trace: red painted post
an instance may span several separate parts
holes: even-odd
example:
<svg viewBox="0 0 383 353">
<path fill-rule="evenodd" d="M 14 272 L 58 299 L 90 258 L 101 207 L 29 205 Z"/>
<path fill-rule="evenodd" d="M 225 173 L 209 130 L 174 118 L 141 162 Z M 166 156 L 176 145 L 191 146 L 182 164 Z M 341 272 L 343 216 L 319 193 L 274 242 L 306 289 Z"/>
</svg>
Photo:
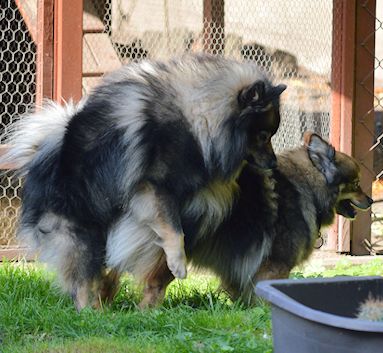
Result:
<svg viewBox="0 0 383 353">
<path fill-rule="evenodd" d="M 334 146 L 347 154 L 354 156 L 362 166 L 362 178 L 361 183 L 363 188 L 370 191 L 373 178 L 371 174 L 372 166 L 372 153 L 368 152 L 372 144 L 373 134 L 373 91 L 375 20 L 376 5 L 375 0 L 369 1 L 343 0 L 334 0 L 333 40 L 332 77 L 332 116 L 330 134 L 330 139 Z M 356 255 L 369 253 L 362 244 L 364 239 L 369 240 L 370 236 L 371 218 L 369 213 L 359 213 L 356 221 L 352 224 L 340 216 L 337 225 L 338 236 L 336 236 L 336 229 L 332 228 L 329 235 L 329 248 L 336 248 L 338 252 L 350 252 Z"/>
<path fill-rule="evenodd" d="M 78 101 L 82 95 L 82 32 L 83 0 L 55 0 L 55 25 L 54 50 L 55 54 L 54 67 L 54 99 L 60 102 L 71 100 Z"/>
<path fill-rule="evenodd" d="M 44 98 L 53 99 L 53 81 L 54 47 L 53 43 L 54 39 L 54 0 L 38 0 L 37 25 L 37 47 L 36 92 L 36 105 L 41 106 Z"/>
<path fill-rule="evenodd" d="M 356 0 L 333 0 L 333 35 L 332 68 L 332 115 L 330 131 L 330 140 L 335 148 L 352 156 L 353 112 L 353 103 L 355 74 L 354 76 L 356 43 L 355 42 Z M 342 217 L 337 217 L 336 224 L 329 230 L 328 249 L 340 252 L 350 252 L 351 234 L 350 222 Z"/>
<path fill-rule="evenodd" d="M 344 0 L 333 0 L 333 10 L 332 33 L 332 53 L 331 78 L 332 100 L 332 104 L 330 132 L 330 142 L 338 151 L 340 148 L 341 124 L 341 101 L 342 97 L 341 93 L 342 81 L 342 42 L 343 26 L 344 4 Z M 334 251 L 339 251 L 338 246 L 338 236 L 340 236 L 338 227 L 340 221 L 338 216 L 335 222 L 328 230 L 327 235 L 327 241 L 325 250 Z"/>
<path fill-rule="evenodd" d="M 344 9 L 344 0 L 333 0 L 333 10 L 332 33 L 332 53 L 331 78 L 332 100 L 331 125 L 330 128 L 330 143 L 338 150 L 340 146 L 340 138 L 341 132 L 340 128 L 341 124 L 341 102 L 342 94 L 341 96 L 342 78 L 342 53 L 343 55 L 342 46 L 343 25 Z"/>
<path fill-rule="evenodd" d="M 354 135 L 353 154 L 361 166 L 361 184 L 362 188 L 371 194 L 372 187 L 372 183 L 375 178 L 375 174 L 373 170 L 373 152 L 369 150 L 373 144 L 374 138 L 374 85 L 375 43 L 376 0 L 370 0 L 368 1 L 357 1 L 356 41 L 357 45 L 355 56 L 355 80 L 354 103 Z M 352 225 L 353 233 L 352 232 L 351 253 L 355 255 L 360 255 L 369 254 L 369 252 L 363 244 L 364 240 L 371 241 L 371 216 L 370 212 L 360 212 L 356 220 Z"/>
</svg>

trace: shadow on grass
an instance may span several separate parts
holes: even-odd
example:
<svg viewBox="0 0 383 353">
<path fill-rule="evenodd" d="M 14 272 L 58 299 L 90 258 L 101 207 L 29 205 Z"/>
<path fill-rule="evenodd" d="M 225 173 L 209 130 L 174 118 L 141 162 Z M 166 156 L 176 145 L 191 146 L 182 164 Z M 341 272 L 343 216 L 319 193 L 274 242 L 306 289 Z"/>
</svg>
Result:
<svg viewBox="0 0 383 353">
<path fill-rule="evenodd" d="M 54 274 L 46 271 L 43 267 L 27 263 L 18 263 L 4 262 L 0 267 L 0 300 L 10 308 L 14 305 L 18 306 L 23 302 L 28 302 L 35 307 L 51 307 L 58 306 L 62 308 L 73 309 L 73 304 L 69 295 L 63 293 L 60 289 Z M 197 309 L 209 310 L 231 308 L 235 305 L 239 306 L 242 304 L 232 302 L 224 291 L 219 288 L 219 283 L 217 279 L 208 275 L 190 275 L 188 279 L 183 281 L 174 281 L 168 288 L 165 299 L 161 307 L 168 309 L 173 309 L 179 307 L 186 307 Z M 135 282 L 133 278 L 129 276 L 125 276 L 122 280 L 120 289 L 112 303 L 108 305 L 104 305 L 104 309 L 112 311 L 133 311 L 138 310 L 138 305 L 142 298 L 142 287 Z"/>
<path fill-rule="evenodd" d="M 197 278 L 196 274 L 187 280 L 183 281 L 174 281 L 168 288 L 164 301 L 160 307 L 166 309 L 174 309 L 179 307 L 205 310 L 228 309 L 233 307 L 233 303 L 225 292 L 219 288 L 218 281 L 213 277 L 204 275 Z M 142 298 L 142 286 L 136 284 L 132 278 L 126 276 L 122 281 L 120 289 L 113 302 L 110 306 L 111 310 L 126 311 L 137 310 L 138 305 Z"/>
<path fill-rule="evenodd" d="M 2 349 L 6 352 L 18 352 L 15 347 L 29 347 L 19 351 L 26 352 L 41 352 L 46 351 L 71 352 L 70 342 L 84 341 L 85 347 L 103 347 L 105 342 L 118 342 L 117 346 L 126 347 L 120 352 L 153 352 L 169 352 L 174 348 L 178 352 L 200 351 L 194 347 L 205 347 L 201 350 L 208 352 L 227 351 L 249 352 L 249 347 L 260 347 L 253 352 L 266 352 L 270 344 L 270 336 L 269 314 L 266 308 L 244 310 L 236 303 L 232 303 L 224 292 L 220 291 L 218 282 L 214 277 L 203 275 L 191 276 L 185 281 L 175 281 L 170 285 L 163 305 L 155 309 L 144 311 L 137 310 L 137 304 L 140 300 L 140 289 L 129 276 L 123 278 L 121 288 L 112 304 L 98 311 L 87 308 L 80 313 L 76 312 L 69 296 L 62 294 L 56 285 L 54 277 L 39 267 L 35 265 L 6 263 L 0 266 L 0 338 L 3 343 Z M 131 346 L 123 344 L 128 341 Z M 95 343 L 95 337 L 100 340 Z"/>
</svg>

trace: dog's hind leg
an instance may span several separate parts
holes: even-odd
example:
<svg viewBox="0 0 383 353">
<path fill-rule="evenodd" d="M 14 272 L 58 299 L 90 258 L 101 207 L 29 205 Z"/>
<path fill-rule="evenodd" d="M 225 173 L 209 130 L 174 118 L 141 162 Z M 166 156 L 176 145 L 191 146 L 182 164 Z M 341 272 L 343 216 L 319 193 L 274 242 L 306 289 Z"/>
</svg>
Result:
<svg viewBox="0 0 383 353">
<path fill-rule="evenodd" d="M 186 277 L 187 272 L 186 265 L 186 257 L 184 249 L 184 235 L 181 233 L 176 231 L 170 224 L 159 217 L 156 221 L 151 224 L 151 227 L 161 239 L 160 245 L 164 250 L 166 257 L 167 266 L 176 278 L 182 279 Z"/>
<path fill-rule="evenodd" d="M 164 254 L 159 261 L 153 269 L 147 276 L 145 280 L 145 287 L 143 292 L 144 294 L 143 298 L 139 305 L 140 308 L 143 309 L 149 307 L 153 307 L 159 305 L 163 301 L 165 294 L 167 286 L 173 281 L 174 277 L 168 267 Z"/>
<path fill-rule="evenodd" d="M 186 257 L 184 247 L 184 236 L 176 203 L 172 197 L 167 193 L 154 188 L 150 185 L 146 185 L 134 196 L 131 205 L 135 216 L 140 223 L 144 224 L 154 231 L 159 238 L 158 244 L 162 247 L 166 255 L 167 266 L 176 278 L 185 278 L 187 273 L 186 266 Z"/>
<path fill-rule="evenodd" d="M 99 281 L 96 290 L 95 288 L 95 293 L 92 306 L 97 309 L 101 308 L 103 302 L 110 303 L 112 302 L 120 287 L 120 281 L 121 273 L 115 269 L 112 269 L 108 272 L 104 271 Z"/>
</svg>

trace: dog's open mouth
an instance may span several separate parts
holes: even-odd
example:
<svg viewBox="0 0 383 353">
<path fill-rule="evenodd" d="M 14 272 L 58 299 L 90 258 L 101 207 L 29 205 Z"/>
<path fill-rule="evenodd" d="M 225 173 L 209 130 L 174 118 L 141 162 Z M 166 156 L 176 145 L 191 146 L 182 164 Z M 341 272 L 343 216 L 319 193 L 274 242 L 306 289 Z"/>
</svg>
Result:
<svg viewBox="0 0 383 353">
<path fill-rule="evenodd" d="M 354 219 L 356 216 L 356 209 L 351 200 L 347 199 L 346 199 L 338 202 L 336 206 L 336 213 L 341 215 L 349 219 Z"/>
<path fill-rule="evenodd" d="M 351 200 L 352 199 L 346 199 L 344 200 L 338 201 L 337 205 L 336 206 L 336 210 L 337 214 L 339 214 L 349 219 L 353 219 L 356 217 L 357 209 L 364 210 L 366 210 L 370 208 L 372 201 L 367 203 L 363 203 Z"/>
</svg>

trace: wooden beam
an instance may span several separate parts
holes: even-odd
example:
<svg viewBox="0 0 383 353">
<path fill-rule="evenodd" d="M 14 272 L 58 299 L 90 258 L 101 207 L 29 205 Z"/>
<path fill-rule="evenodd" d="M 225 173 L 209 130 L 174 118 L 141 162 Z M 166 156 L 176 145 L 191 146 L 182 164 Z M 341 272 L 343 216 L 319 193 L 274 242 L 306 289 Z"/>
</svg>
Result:
<svg viewBox="0 0 383 353">
<path fill-rule="evenodd" d="M 83 5 L 83 0 L 55 0 L 55 23 L 54 52 L 55 56 L 54 65 L 54 99 L 61 103 L 69 100 L 80 101 L 82 94 L 82 37 L 83 31 L 82 27 Z"/>
<path fill-rule="evenodd" d="M 333 35 L 332 58 L 332 115 L 330 131 L 330 141 L 336 149 L 341 151 L 349 155 L 353 155 L 352 147 L 353 121 L 353 105 L 355 74 L 355 62 L 356 40 L 355 26 L 356 16 L 356 0 L 333 0 Z M 335 249 L 339 252 L 350 252 L 351 248 L 351 225 L 349 221 L 342 217 L 337 217 L 336 224 L 329 230 L 328 249 L 331 250 Z"/>
<path fill-rule="evenodd" d="M 361 166 L 361 187 L 371 195 L 372 187 L 372 183 L 375 178 L 375 174 L 373 170 L 373 152 L 369 150 L 373 144 L 374 138 L 374 91 L 375 37 L 376 5 L 376 0 L 371 0 L 367 1 L 357 1 L 356 18 L 356 30 L 355 73 L 354 98 L 353 131 L 353 155 L 358 161 Z M 371 212 L 360 212 L 352 226 L 351 253 L 355 255 L 359 255 L 370 254 L 364 245 L 364 240 L 371 241 Z"/>
<path fill-rule="evenodd" d="M 9 261 L 13 261 L 22 259 L 26 259 L 27 261 L 31 261 L 35 259 L 36 258 L 29 253 L 27 248 L 14 246 L 15 247 L 12 247 L 0 248 L 0 263 L 4 259 L 8 260 Z"/>
<path fill-rule="evenodd" d="M 37 9 L 36 2 L 38 0 L 32 1 L 15 0 L 16 5 L 28 29 L 32 39 L 36 44 L 38 41 L 37 35 L 36 14 L 36 7 Z"/>
<path fill-rule="evenodd" d="M 335 147 L 343 152 L 356 158 L 361 166 L 361 184 L 364 190 L 371 192 L 372 178 L 372 160 L 373 154 L 368 152 L 373 140 L 374 123 L 373 118 L 373 94 L 375 23 L 376 1 L 334 0 L 332 72 L 332 114 L 330 134 L 330 140 Z M 370 212 L 359 213 L 355 222 L 351 223 L 342 217 L 338 219 L 337 228 L 330 231 L 329 240 L 329 248 L 335 248 L 340 252 L 350 252 L 355 255 L 361 255 L 369 253 L 362 244 L 364 239 L 370 240 L 371 222 Z M 336 238 L 336 230 L 339 232 Z"/>
<path fill-rule="evenodd" d="M 36 77 L 36 105 L 41 106 L 44 99 L 53 99 L 53 85 L 54 43 L 54 0 L 38 0 L 37 27 L 37 54 Z"/>
<path fill-rule="evenodd" d="M 332 103 L 332 107 L 330 123 L 330 134 L 329 139 L 331 144 L 338 150 L 340 149 L 341 124 L 342 90 L 342 59 L 343 49 L 342 51 L 343 30 L 344 0 L 333 0 L 332 38 L 332 49 L 331 82 Z M 336 219 L 333 225 L 327 230 L 327 240 L 325 250 L 336 251 L 341 251 L 338 247 L 338 240 L 340 236 L 339 229 L 340 218 L 336 215 Z M 344 251 L 349 251 L 349 247 L 343 250 Z"/>
</svg>

